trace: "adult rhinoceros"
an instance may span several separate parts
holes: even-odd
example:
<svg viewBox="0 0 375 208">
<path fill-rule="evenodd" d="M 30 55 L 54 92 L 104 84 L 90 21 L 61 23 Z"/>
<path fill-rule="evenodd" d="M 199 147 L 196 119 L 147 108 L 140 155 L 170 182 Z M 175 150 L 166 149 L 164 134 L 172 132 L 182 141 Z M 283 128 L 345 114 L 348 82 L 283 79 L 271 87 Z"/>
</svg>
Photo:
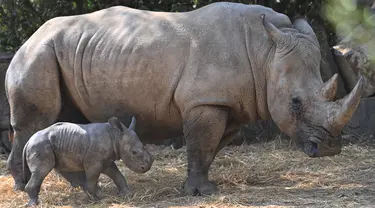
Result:
<svg viewBox="0 0 375 208">
<path fill-rule="evenodd" d="M 337 74 L 324 84 L 319 71 L 321 57 L 317 38 L 306 20 L 298 18 L 292 23 L 288 17 L 265 7 L 232 3 L 215 3 L 190 12 L 172 13 L 144 11 L 118 6 L 83 15 L 54 18 L 42 25 L 17 52 L 6 74 L 6 88 L 10 106 L 12 127 L 14 131 L 13 149 L 9 157 L 8 166 L 15 180 L 15 189 L 23 187 L 21 159 L 22 148 L 30 136 L 38 130 L 47 127 L 59 119 L 63 103 L 70 99 L 81 113 L 91 122 L 103 122 L 113 116 L 122 117 L 135 114 L 139 124 L 136 130 L 140 138 L 163 139 L 182 135 L 186 138 L 188 163 L 187 178 L 182 189 L 188 194 L 210 194 L 218 189 L 209 181 L 208 170 L 217 152 L 230 141 L 241 125 L 261 119 L 272 118 L 281 130 L 296 140 L 306 154 L 312 157 L 336 155 L 341 152 L 340 132 L 358 105 L 363 88 L 361 78 L 351 93 L 339 101 L 333 102 L 337 86 Z"/>
</svg>

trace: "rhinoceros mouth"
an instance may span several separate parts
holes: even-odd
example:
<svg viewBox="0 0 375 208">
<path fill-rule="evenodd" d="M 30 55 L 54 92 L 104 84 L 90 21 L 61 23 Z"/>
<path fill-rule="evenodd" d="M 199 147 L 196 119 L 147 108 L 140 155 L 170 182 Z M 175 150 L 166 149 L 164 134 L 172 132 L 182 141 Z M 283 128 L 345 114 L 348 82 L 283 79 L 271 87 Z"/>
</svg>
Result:
<svg viewBox="0 0 375 208">
<path fill-rule="evenodd" d="M 317 157 L 319 153 L 319 148 L 320 145 L 321 148 L 323 145 L 322 141 L 318 138 L 314 137 L 310 137 L 308 140 L 303 143 L 303 149 L 304 153 L 311 157 Z M 319 146 L 317 145 L 319 144 Z"/>
<path fill-rule="evenodd" d="M 323 142 L 322 140 L 316 137 L 309 137 L 308 140 L 303 143 L 303 149 L 304 153 L 308 155 L 310 157 L 315 157 L 332 156 L 340 153 L 341 151 L 341 143 L 332 145 L 332 146 Z"/>
</svg>

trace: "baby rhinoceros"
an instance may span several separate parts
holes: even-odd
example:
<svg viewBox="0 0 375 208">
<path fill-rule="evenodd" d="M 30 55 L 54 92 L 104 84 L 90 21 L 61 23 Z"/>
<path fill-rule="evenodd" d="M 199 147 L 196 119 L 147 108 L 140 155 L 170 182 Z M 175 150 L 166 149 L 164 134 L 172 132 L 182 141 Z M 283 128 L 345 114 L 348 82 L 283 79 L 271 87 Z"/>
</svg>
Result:
<svg viewBox="0 0 375 208">
<path fill-rule="evenodd" d="M 114 161 L 121 159 L 130 170 L 140 173 L 144 173 L 151 168 L 153 161 L 151 154 L 146 150 L 134 130 L 136 121 L 134 116 L 128 129 L 116 117 L 112 117 L 105 123 L 94 123 L 82 125 L 65 122 L 56 123 L 45 129 L 37 132 L 31 137 L 24 147 L 23 152 L 24 179 L 27 184 L 24 189 L 30 197 L 29 206 L 38 204 L 38 197 L 41 185 L 44 179 L 53 168 L 59 171 L 74 173 L 84 172 L 86 177 L 87 188 L 88 196 L 97 200 L 97 182 L 100 175 L 102 173 L 110 177 L 114 182 L 119 190 L 119 195 L 126 195 L 129 191 L 126 180 L 117 167 Z"/>
</svg>

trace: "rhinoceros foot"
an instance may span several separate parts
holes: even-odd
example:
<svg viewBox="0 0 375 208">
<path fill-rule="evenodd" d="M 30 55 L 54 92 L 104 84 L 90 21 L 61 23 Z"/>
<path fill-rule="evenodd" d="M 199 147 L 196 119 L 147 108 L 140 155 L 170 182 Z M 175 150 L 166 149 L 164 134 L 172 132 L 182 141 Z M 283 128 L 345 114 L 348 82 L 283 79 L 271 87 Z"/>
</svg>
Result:
<svg viewBox="0 0 375 208">
<path fill-rule="evenodd" d="M 93 202 L 101 201 L 99 200 L 101 199 L 98 194 L 99 193 L 92 194 L 94 193 L 89 193 L 87 190 L 86 194 L 89 200 Z"/>
<path fill-rule="evenodd" d="M 211 195 L 217 193 L 218 191 L 217 185 L 215 183 L 208 180 L 200 180 L 190 177 L 188 177 L 186 181 L 184 183 L 182 192 L 186 195 L 194 195 L 192 196 L 200 195 L 204 196 L 207 195 Z"/>
<path fill-rule="evenodd" d="M 14 185 L 13 190 L 16 191 L 25 191 L 25 186 L 26 184 L 22 182 L 16 182 Z"/>
<path fill-rule="evenodd" d="M 122 197 L 123 197 L 127 196 L 132 195 L 132 191 L 128 189 L 123 189 L 125 190 L 120 190 L 117 194 L 117 196 Z"/>
<path fill-rule="evenodd" d="M 39 203 L 37 199 L 30 199 L 29 202 L 24 206 L 27 207 L 36 207 Z"/>
</svg>

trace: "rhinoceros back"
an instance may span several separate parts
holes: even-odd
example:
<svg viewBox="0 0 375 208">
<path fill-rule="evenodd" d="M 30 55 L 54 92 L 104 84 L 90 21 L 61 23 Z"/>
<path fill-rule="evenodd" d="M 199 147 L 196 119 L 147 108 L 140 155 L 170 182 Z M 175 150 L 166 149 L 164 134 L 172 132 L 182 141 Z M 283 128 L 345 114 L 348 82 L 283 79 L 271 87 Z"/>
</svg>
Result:
<svg viewBox="0 0 375 208">
<path fill-rule="evenodd" d="M 271 45 L 261 26 L 260 13 L 266 13 L 271 21 L 277 26 L 291 24 L 284 16 L 264 7 L 225 3 L 216 3 L 191 12 L 179 13 L 151 12 L 122 7 L 114 7 L 83 15 L 56 18 L 47 22 L 28 40 L 27 47 L 39 45 L 41 41 L 52 48 L 62 76 L 63 81 L 73 101 L 86 118 L 92 122 L 101 122 L 113 116 L 122 117 L 130 115 L 137 115 L 138 124 L 137 131 L 141 139 L 144 132 L 155 137 L 165 138 L 182 135 L 182 114 L 196 105 L 218 105 L 230 107 L 237 119 L 252 121 L 259 117 L 259 112 L 266 111 L 265 92 L 265 72 L 259 67 L 263 66 Z"/>
<path fill-rule="evenodd" d="M 112 116 L 121 117 L 130 114 L 140 114 L 139 124 L 142 120 L 156 123 L 161 120 L 171 124 L 179 124 L 180 119 L 177 108 L 173 104 L 173 94 L 184 67 L 185 61 L 183 57 L 189 57 L 189 42 L 188 37 L 179 34 L 178 23 L 173 23 L 161 14 L 157 17 L 148 12 L 121 7 L 115 7 L 85 15 L 59 18 L 51 23 L 58 31 L 53 38 L 53 42 L 63 79 L 72 98 L 84 115 L 92 122 L 103 121 Z"/>
</svg>

